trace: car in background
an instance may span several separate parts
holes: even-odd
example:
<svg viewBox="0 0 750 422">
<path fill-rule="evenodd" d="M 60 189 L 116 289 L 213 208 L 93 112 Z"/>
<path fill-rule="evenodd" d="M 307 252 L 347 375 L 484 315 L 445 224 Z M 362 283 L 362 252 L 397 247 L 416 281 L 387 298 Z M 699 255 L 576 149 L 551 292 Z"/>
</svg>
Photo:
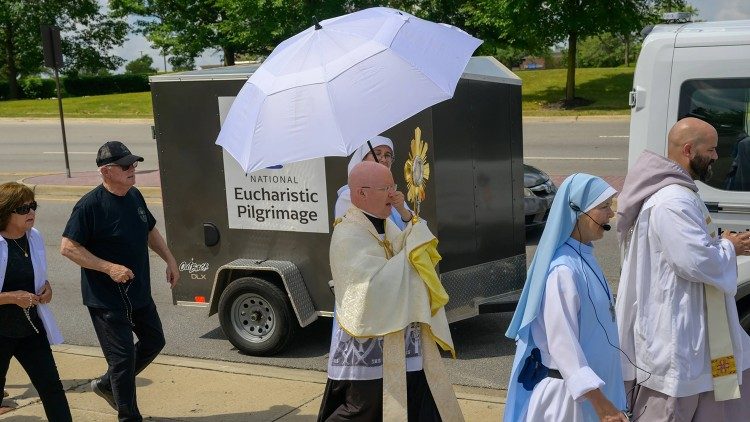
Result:
<svg viewBox="0 0 750 422">
<path fill-rule="evenodd" d="M 524 198 L 525 226 L 527 234 L 532 231 L 540 230 L 545 226 L 553 200 L 557 191 L 557 187 L 546 173 L 535 167 L 524 164 Z"/>
</svg>

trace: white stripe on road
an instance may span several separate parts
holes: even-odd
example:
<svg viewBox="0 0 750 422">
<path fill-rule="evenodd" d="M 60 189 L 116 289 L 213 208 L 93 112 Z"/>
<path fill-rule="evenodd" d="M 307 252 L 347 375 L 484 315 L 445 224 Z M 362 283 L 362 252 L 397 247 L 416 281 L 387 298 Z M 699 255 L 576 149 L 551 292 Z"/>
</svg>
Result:
<svg viewBox="0 0 750 422">
<path fill-rule="evenodd" d="M 629 138 L 629 135 L 599 135 L 599 138 Z"/>
<path fill-rule="evenodd" d="M 68 154 L 97 154 L 97 152 L 89 151 L 82 152 L 78 151 L 69 151 Z M 61 151 L 44 151 L 43 154 L 62 154 L 65 152 Z"/>
<path fill-rule="evenodd" d="M 524 157 L 524 159 L 531 160 L 584 160 L 605 161 L 612 161 L 625 160 L 625 158 L 609 157 Z"/>
</svg>

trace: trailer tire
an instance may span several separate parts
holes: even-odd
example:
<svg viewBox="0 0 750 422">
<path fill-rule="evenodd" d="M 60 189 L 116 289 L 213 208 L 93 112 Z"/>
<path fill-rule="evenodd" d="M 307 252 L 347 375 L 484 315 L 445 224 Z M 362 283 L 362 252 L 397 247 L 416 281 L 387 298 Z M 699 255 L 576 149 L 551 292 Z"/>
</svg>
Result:
<svg viewBox="0 0 750 422">
<path fill-rule="evenodd" d="M 231 343 L 239 350 L 250 355 L 264 356 L 277 354 L 284 349 L 292 338 L 297 324 L 289 301 L 286 294 L 275 285 L 265 280 L 255 277 L 244 277 L 231 282 L 222 293 L 219 302 L 218 310 L 221 327 Z"/>
</svg>

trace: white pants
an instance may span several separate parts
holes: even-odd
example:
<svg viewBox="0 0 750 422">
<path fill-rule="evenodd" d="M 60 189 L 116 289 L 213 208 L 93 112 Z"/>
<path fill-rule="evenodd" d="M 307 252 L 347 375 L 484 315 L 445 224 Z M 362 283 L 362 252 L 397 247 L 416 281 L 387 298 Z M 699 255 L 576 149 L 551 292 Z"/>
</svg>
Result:
<svg viewBox="0 0 750 422">
<path fill-rule="evenodd" d="M 584 421 L 584 413 L 581 405 L 572 398 L 565 386 L 565 380 L 548 377 L 539 382 L 534 388 L 530 400 L 526 416 L 521 419 L 530 422 L 575 422 Z"/>
</svg>

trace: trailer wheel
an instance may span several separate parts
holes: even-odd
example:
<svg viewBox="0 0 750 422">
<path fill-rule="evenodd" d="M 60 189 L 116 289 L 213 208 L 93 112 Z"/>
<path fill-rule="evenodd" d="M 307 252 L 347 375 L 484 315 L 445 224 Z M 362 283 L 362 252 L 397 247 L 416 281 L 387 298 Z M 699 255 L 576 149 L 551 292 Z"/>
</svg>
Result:
<svg viewBox="0 0 750 422">
<path fill-rule="evenodd" d="M 222 293 L 219 302 L 218 310 L 220 323 L 223 331 L 233 345 L 243 352 L 253 355 L 273 355 L 280 352 L 291 340 L 296 324 L 295 318 L 286 294 L 273 284 L 260 278 L 252 277 L 244 277 L 231 282 Z"/>
</svg>

